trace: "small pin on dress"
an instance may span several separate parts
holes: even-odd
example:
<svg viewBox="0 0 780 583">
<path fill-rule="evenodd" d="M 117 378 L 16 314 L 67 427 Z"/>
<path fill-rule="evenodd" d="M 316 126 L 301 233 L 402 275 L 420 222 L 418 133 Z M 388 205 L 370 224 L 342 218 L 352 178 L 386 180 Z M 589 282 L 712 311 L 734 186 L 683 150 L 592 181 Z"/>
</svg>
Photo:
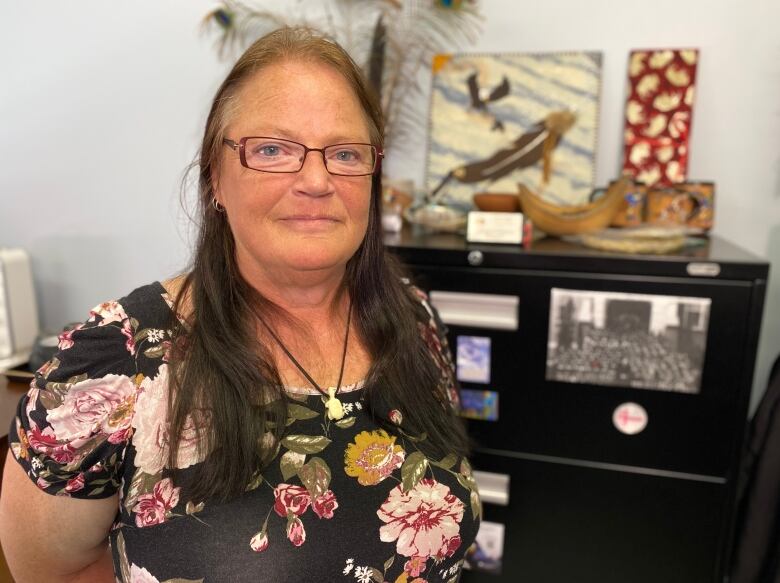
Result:
<svg viewBox="0 0 780 583">
<path fill-rule="evenodd" d="M 336 396 L 337 387 L 330 387 L 328 390 L 328 400 L 324 403 L 328 411 L 327 414 L 328 418 L 332 420 L 340 420 L 344 415 L 344 410 L 341 401 Z"/>
</svg>

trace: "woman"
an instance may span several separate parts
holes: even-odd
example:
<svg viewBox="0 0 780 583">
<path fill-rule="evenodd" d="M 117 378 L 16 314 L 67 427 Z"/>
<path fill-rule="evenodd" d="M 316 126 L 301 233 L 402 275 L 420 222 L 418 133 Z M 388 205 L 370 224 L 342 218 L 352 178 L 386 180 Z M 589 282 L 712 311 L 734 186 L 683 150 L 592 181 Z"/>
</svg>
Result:
<svg viewBox="0 0 780 583">
<path fill-rule="evenodd" d="M 379 209 L 382 123 L 379 107 L 356 66 L 339 46 L 304 29 L 282 29 L 260 39 L 241 57 L 216 94 L 206 126 L 200 157 L 200 233 L 192 270 L 184 277 L 139 288 L 123 299 L 96 307 L 82 327 L 61 337 L 59 354 L 40 370 L 13 423 L 1 507 L 2 545 L 17 581 L 224 581 L 455 581 L 479 522 L 479 500 L 467 460 L 467 439 L 454 410 L 457 400 L 447 342 L 424 296 L 405 281 L 382 247 Z"/>
</svg>

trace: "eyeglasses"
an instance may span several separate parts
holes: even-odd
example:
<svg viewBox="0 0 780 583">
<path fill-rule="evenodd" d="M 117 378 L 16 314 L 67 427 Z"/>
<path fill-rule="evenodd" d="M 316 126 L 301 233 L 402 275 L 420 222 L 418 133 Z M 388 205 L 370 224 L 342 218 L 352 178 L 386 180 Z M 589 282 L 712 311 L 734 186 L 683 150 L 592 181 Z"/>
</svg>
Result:
<svg viewBox="0 0 780 583">
<path fill-rule="evenodd" d="M 322 155 L 325 167 L 330 174 L 340 176 L 359 176 L 370 175 L 378 170 L 383 153 L 371 144 L 361 143 L 345 143 L 330 145 L 323 148 L 309 148 L 303 144 L 288 140 L 263 136 L 259 137 L 243 137 L 238 142 L 225 138 L 222 143 L 239 152 L 241 163 L 244 167 L 262 172 L 277 173 L 298 173 L 302 168 L 308 152 L 318 152 Z"/>
</svg>

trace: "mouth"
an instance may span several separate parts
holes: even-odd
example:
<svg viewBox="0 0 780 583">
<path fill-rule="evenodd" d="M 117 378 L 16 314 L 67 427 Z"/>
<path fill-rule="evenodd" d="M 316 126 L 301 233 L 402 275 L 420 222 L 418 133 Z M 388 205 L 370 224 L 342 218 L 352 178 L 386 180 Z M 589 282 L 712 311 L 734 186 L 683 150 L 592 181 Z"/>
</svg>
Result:
<svg viewBox="0 0 780 583">
<path fill-rule="evenodd" d="M 329 215 L 318 215 L 299 214 L 297 215 L 293 215 L 285 216 L 280 219 L 283 221 L 306 222 L 313 222 L 311 223 L 322 222 L 338 222 L 339 220 L 337 217 Z"/>
<path fill-rule="evenodd" d="M 343 221 L 334 216 L 318 214 L 311 215 L 307 214 L 298 214 L 281 217 L 280 222 L 288 227 L 296 230 L 309 231 L 315 231 L 328 230 Z"/>
</svg>

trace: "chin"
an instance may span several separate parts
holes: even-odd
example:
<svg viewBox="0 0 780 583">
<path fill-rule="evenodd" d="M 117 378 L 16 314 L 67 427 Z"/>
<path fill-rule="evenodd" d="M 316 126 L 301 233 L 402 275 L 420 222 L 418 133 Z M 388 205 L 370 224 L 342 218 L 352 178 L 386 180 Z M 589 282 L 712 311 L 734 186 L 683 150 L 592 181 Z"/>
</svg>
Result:
<svg viewBox="0 0 780 583">
<path fill-rule="evenodd" d="M 303 271 L 318 271 L 334 269 L 344 269 L 351 256 L 310 253 L 302 253 L 289 258 L 286 263 L 290 268 Z"/>
</svg>

